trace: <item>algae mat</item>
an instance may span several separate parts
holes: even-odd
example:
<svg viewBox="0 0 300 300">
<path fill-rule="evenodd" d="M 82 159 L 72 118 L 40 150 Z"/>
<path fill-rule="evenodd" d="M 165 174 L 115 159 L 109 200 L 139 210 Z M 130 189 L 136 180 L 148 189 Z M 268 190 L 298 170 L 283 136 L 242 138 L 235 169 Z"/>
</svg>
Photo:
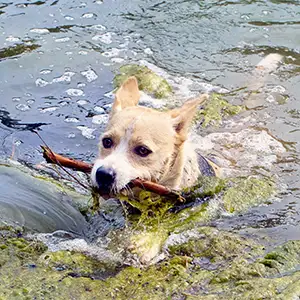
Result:
<svg viewBox="0 0 300 300">
<path fill-rule="evenodd" d="M 266 254 L 264 247 L 252 240 L 243 238 L 236 235 L 209 227 L 194 229 L 193 236 L 180 245 L 170 246 L 168 259 L 158 264 L 146 268 L 130 267 L 113 271 L 114 266 L 96 261 L 81 254 L 64 251 L 49 253 L 44 245 L 37 242 L 25 240 L 12 231 L 6 230 L 1 230 L 0 257 L 0 299 L 242 299 L 297 299 L 300 295 L 300 274 L 298 270 L 300 265 L 300 241 L 290 241 Z"/>
<path fill-rule="evenodd" d="M 0 233 L 0 299 L 150 299 L 297 299 L 300 295 L 300 241 L 289 241 L 271 250 L 265 248 L 262 242 L 233 233 L 202 225 L 217 216 L 209 213 L 210 204 L 204 203 L 195 207 L 182 210 L 175 214 L 163 209 L 171 205 L 167 202 L 158 213 L 150 218 L 149 213 L 153 208 L 153 201 L 147 202 L 148 197 L 143 193 L 143 206 L 139 208 L 142 213 L 139 218 L 128 216 L 131 225 L 123 229 L 114 230 L 109 234 L 107 252 L 103 252 L 103 257 L 94 258 L 89 254 L 71 250 L 51 251 L 34 236 L 23 236 L 23 233 L 8 226 L 2 227 Z M 227 182 L 216 179 L 203 179 L 193 191 L 196 196 L 222 196 L 224 208 L 232 213 L 234 205 L 238 205 L 240 197 L 246 199 L 241 191 L 248 188 L 249 206 L 261 203 L 270 197 L 272 185 L 269 180 L 263 181 L 253 178 L 248 178 Z M 159 248 L 163 257 L 150 265 L 140 265 L 121 256 L 128 238 L 136 243 L 136 254 L 148 255 Z M 113 208 L 108 204 L 101 209 L 109 211 Z M 249 189 L 249 185 L 256 185 L 255 189 Z M 236 185 L 238 192 L 234 192 L 234 185 Z M 242 210 L 248 210 L 247 204 Z M 260 186 L 264 191 L 257 190 Z M 211 204 L 217 199 L 211 199 Z M 119 254 L 122 259 L 116 259 Z M 126 231 L 132 235 L 125 235 Z M 111 256 L 107 255 L 110 250 Z"/>
</svg>

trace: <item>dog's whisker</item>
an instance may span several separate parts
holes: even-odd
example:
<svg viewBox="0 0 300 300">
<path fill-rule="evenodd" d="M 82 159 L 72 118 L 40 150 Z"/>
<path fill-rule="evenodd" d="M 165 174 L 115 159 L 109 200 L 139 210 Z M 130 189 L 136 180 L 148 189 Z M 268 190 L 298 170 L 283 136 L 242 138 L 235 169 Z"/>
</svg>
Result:
<svg viewBox="0 0 300 300">
<path fill-rule="evenodd" d="M 130 186 L 127 186 L 127 188 L 132 197 L 134 197 L 134 193 L 132 189 L 131 190 Z"/>
</svg>

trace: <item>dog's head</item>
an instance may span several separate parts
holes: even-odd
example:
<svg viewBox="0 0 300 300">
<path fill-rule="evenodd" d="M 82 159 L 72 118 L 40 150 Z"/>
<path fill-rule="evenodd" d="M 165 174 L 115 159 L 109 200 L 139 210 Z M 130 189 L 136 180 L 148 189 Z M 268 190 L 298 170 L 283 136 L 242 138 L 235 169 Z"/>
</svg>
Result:
<svg viewBox="0 0 300 300">
<path fill-rule="evenodd" d="M 174 168 L 178 154 L 183 144 L 187 137 L 189 127 L 198 106 L 202 102 L 207 99 L 207 95 L 185 102 L 181 108 L 175 109 L 165 112 L 161 112 L 150 108 L 137 106 L 140 96 L 137 81 L 135 77 L 130 77 L 123 84 L 116 93 L 109 121 L 106 129 L 102 136 L 99 147 L 100 148 L 99 155 L 95 162 L 91 175 L 92 183 L 105 193 L 113 192 L 117 192 L 124 188 L 132 179 L 140 178 L 157 182 L 161 182 L 162 178 L 166 177 L 172 168 Z"/>
</svg>

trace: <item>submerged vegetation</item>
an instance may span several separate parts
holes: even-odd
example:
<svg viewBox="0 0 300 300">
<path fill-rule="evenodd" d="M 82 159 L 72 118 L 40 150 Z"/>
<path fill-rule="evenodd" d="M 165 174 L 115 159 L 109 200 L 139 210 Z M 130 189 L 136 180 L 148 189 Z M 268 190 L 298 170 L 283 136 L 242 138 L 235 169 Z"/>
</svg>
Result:
<svg viewBox="0 0 300 300">
<path fill-rule="evenodd" d="M 96 298 L 100 295 L 104 299 L 175 299 L 217 299 L 221 295 L 226 299 L 241 297 L 248 299 L 260 299 L 260 291 L 272 299 L 279 293 L 297 293 L 296 282 L 300 277 L 296 270 L 299 262 L 300 245 L 298 241 L 287 243 L 266 254 L 264 246 L 256 241 L 228 232 L 206 226 L 207 222 L 221 214 L 245 211 L 248 207 L 261 204 L 271 197 L 275 190 L 275 183 L 269 178 L 220 179 L 212 177 L 202 177 L 194 188 L 184 190 L 187 201 L 195 204 L 190 207 L 184 208 L 187 203 L 175 204 L 168 200 L 142 190 L 137 200 L 123 199 L 141 213 L 127 213 L 127 227 L 110 231 L 107 246 L 101 250 L 123 256 L 123 261 L 108 260 L 105 254 L 101 260 L 73 250 L 49 251 L 45 245 L 32 237 L 26 239 L 26 234 L 4 226 L 1 231 L 0 256 L 0 299 L 47 298 L 61 299 L 70 297 L 77 299 Z M 277 283 L 282 287 L 279 292 L 275 287 Z M 136 263 L 142 261 L 143 267 Z M 281 272 L 288 274 L 282 277 Z M 275 288 L 269 289 L 270 284 Z M 155 264 L 147 266 L 151 262 Z"/>
<path fill-rule="evenodd" d="M 221 123 L 224 117 L 226 117 L 238 114 L 245 110 L 244 106 L 230 104 L 227 100 L 224 99 L 222 95 L 218 94 L 212 94 L 209 99 L 204 106 L 202 110 L 200 110 L 196 116 L 195 120 L 197 121 L 201 120 L 202 121 L 202 125 L 203 127 L 207 127 L 208 125 L 212 125 L 218 127 Z"/>
<path fill-rule="evenodd" d="M 114 79 L 114 85 L 117 89 L 127 78 L 131 76 L 135 76 L 138 80 L 139 84 L 139 89 L 148 93 L 153 94 L 157 98 L 165 98 L 171 95 L 172 89 L 168 82 L 163 78 L 145 66 L 141 66 L 136 64 L 130 64 L 122 66 L 119 70 L 120 74 L 116 75 Z"/>
<path fill-rule="evenodd" d="M 295 299 L 300 295 L 299 285 L 300 281 L 299 265 L 300 245 L 299 241 L 289 241 L 265 254 L 265 248 L 256 241 L 210 227 L 200 227 L 187 231 L 183 234 L 174 233 L 169 236 L 165 251 L 167 255 L 165 260 L 149 267 L 140 267 L 128 266 L 112 271 L 106 265 L 80 254 L 68 251 L 48 252 L 45 246 L 34 240 L 27 241 L 12 231 L 1 230 L 0 259 L 0 299 L 31 299 L 35 298 L 58 299 L 70 298 L 77 299 L 97 299 L 100 295 L 102 299 L 221 299 Z"/>
<path fill-rule="evenodd" d="M 30 52 L 40 47 L 40 45 L 32 43 L 23 43 L 21 44 L 17 44 L 13 46 L 5 48 L 0 49 L 0 60 L 11 57 L 14 57 L 26 52 Z"/>
</svg>

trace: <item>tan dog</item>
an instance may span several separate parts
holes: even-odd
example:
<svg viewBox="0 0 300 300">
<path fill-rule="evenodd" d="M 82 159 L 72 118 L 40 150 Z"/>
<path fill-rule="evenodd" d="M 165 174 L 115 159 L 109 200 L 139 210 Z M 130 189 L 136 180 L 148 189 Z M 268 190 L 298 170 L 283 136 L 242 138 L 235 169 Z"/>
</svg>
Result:
<svg viewBox="0 0 300 300">
<path fill-rule="evenodd" d="M 199 165 L 199 156 L 196 152 L 194 146 L 187 140 L 190 125 L 199 105 L 208 99 L 208 95 L 202 95 L 195 99 L 185 102 L 182 107 L 165 112 L 161 112 L 150 108 L 138 106 L 140 95 L 136 78 L 132 76 L 123 83 L 116 93 L 108 125 L 101 139 L 99 156 L 96 160 L 92 172 L 91 177 L 93 184 L 105 193 L 118 192 L 126 186 L 132 179 L 139 178 L 156 182 L 173 189 L 178 189 L 193 185 L 201 173 Z M 205 163 L 204 159 L 201 155 L 200 160 Z M 211 165 L 207 160 L 206 164 Z"/>
</svg>

